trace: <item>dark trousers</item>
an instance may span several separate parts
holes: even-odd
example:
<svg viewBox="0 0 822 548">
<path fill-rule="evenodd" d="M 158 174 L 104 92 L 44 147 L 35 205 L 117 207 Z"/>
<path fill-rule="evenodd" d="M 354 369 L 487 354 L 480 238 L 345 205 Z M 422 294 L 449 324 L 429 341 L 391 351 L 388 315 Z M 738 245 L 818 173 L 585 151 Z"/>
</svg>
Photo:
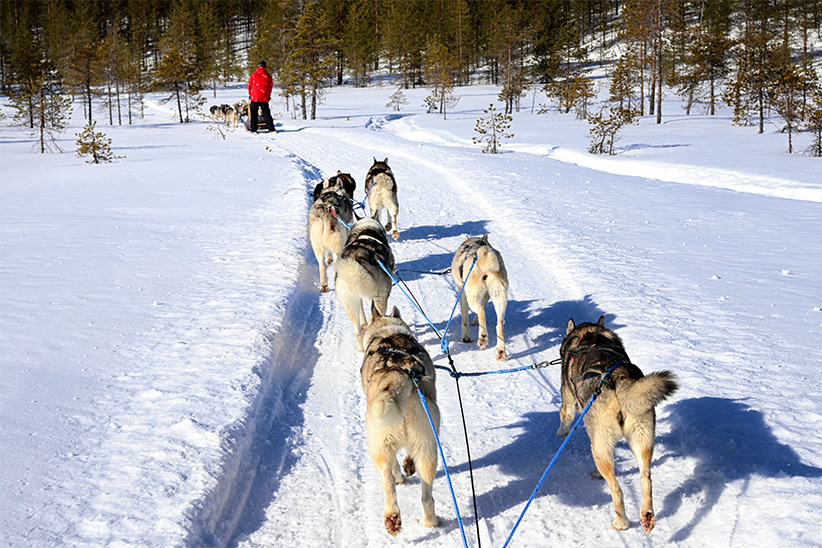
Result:
<svg viewBox="0 0 822 548">
<path fill-rule="evenodd" d="M 249 113 L 250 119 L 250 129 L 252 132 L 256 132 L 258 127 L 258 107 L 262 112 L 263 119 L 268 127 L 269 131 L 276 132 L 270 111 L 268 102 L 251 102 L 250 104 L 250 109 Z"/>
</svg>

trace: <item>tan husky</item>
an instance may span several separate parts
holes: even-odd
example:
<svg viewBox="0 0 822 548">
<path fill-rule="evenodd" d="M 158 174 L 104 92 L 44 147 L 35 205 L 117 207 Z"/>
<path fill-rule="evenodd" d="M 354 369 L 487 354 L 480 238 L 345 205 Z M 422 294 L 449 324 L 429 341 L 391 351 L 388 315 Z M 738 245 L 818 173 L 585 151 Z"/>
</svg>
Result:
<svg viewBox="0 0 822 548">
<path fill-rule="evenodd" d="M 436 515 L 432 489 L 438 461 L 437 446 L 431 426 L 412 381 L 411 375 L 415 375 L 435 427 L 439 430 L 439 411 L 436 400 L 435 369 L 430 356 L 417 342 L 395 306 L 391 315 L 383 316 L 372 303 L 372 317 L 365 333 L 366 350 L 361 371 L 362 385 L 367 397 L 366 428 L 369 452 L 374 463 L 381 475 L 384 492 L 384 523 L 388 533 L 395 537 L 400 531 L 403 523 L 397 501 L 396 484 L 404 483 L 405 479 L 397 460 L 397 452 L 404 447 L 408 451 L 402 467 L 409 477 L 416 471 L 420 478 L 423 515 L 419 523 L 426 527 L 435 527 L 441 522 Z"/>
<path fill-rule="evenodd" d="M 385 227 L 385 231 L 390 231 L 395 241 L 399 238 L 399 232 L 397 218 L 399 208 L 398 203 L 396 180 L 386 158 L 381 163 L 374 158 L 373 164 L 366 175 L 365 184 L 365 190 L 367 194 L 369 206 L 373 218 L 379 221 L 381 209 L 386 209 L 390 218 Z"/>
<path fill-rule="evenodd" d="M 612 527 L 621 531 L 628 528 L 622 492 L 614 472 L 614 448 L 620 439 L 625 438 L 638 463 L 642 495 L 640 510 L 640 523 L 647 534 L 652 530 L 656 522 L 652 501 L 651 468 L 655 438 L 655 406 L 676 391 L 679 387 L 676 376 L 667 371 L 658 371 L 645 376 L 639 368 L 630 362 L 619 337 L 604 326 L 604 318 L 600 317 L 596 324 L 586 322 L 577 326 L 571 318 L 566 325 L 566 335 L 560 350 L 562 361 L 560 428 L 556 434 L 562 438 L 570 432 L 575 413 L 582 410 L 596 390 L 601 386 L 601 392 L 583 419 L 590 439 L 593 458 L 598 472 L 608 483 L 616 513 Z"/>
<path fill-rule="evenodd" d="M 485 309 L 489 299 L 493 302 L 497 317 L 496 332 L 497 340 L 496 344 L 497 360 L 507 360 L 504 343 L 504 321 L 508 299 L 507 295 L 508 285 L 507 272 L 501 255 L 488 242 L 487 234 L 481 237 L 468 238 L 460 245 L 453 259 L 451 272 L 458 289 L 465 286 L 460 297 L 462 336 L 462 342 L 471 342 L 468 308 L 476 314 L 479 326 L 478 346 L 482 349 L 489 345 Z M 472 262 L 476 256 L 476 262 L 472 268 Z"/>
<path fill-rule="evenodd" d="M 309 212 L 309 235 L 312 248 L 319 266 L 319 272 L 321 292 L 328 292 L 326 267 L 331 265 L 343 250 L 349 231 L 346 225 L 353 221 L 353 209 L 350 201 L 343 191 L 340 185 L 334 185 L 327 179 L 322 184 L 321 192 L 312 205 Z"/>
<path fill-rule="evenodd" d="M 356 222 L 352 227 L 347 240 L 335 268 L 335 291 L 354 327 L 358 351 L 363 352 L 362 333 L 367 324 L 363 304 L 363 298 L 368 302 L 373 301 L 379 313 L 384 313 L 393 283 L 392 278 L 382 267 L 393 273 L 394 269 L 394 257 L 387 240 L 386 233 L 380 223 L 370 218 L 365 218 Z"/>
</svg>

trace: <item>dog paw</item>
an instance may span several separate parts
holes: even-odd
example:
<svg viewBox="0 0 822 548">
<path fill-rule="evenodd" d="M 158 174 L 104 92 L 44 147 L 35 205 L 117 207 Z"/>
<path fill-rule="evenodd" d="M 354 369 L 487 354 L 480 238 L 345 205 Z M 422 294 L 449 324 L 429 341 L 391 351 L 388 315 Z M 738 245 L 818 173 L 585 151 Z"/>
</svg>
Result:
<svg viewBox="0 0 822 548">
<path fill-rule="evenodd" d="M 334 261 L 333 257 L 327 257 L 325 261 L 325 264 L 328 266 L 332 265 Z"/>
<path fill-rule="evenodd" d="M 386 232 L 387 232 L 391 231 L 392 225 L 393 224 L 389 221 L 385 226 L 385 228 Z"/>
<path fill-rule="evenodd" d="M 477 344 L 480 349 L 483 349 L 488 346 L 489 341 L 487 335 L 480 335 L 478 339 Z"/>
<path fill-rule="evenodd" d="M 394 240 L 397 241 L 399 238 L 399 232 L 395 230 L 391 234 Z"/>
<path fill-rule="evenodd" d="M 497 358 L 496 356 L 497 361 L 505 361 L 507 360 L 507 356 L 504 350 L 498 349 L 497 352 Z"/>
<path fill-rule="evenodd" d="M 323 285 L 322 285 L 320 289 L 321 293 L 327 293 L 329 290 L 327 285 L 325 284 Z"/>
<path fill-rule="evenodd" d="M 472 338 L 471 340 L 470 337 L 463 337 L 461 340 L 462 343 L 468 343 L 472 342 Z"/>
<path fill-rule="evenodd" d="M 594 468 L 590 473 L 590 477 L 595 480 L 602 480 L 604 479 L 598 469 Z"/>
<path fill-rule="evenodd" d="M 640 522 L 646 534 L 649 534 L 656 524 L 656 520 L 653 511 L 646 511 L 641 513 Z"/>
<path fill-rule="evenodd" d="M 416 470 L 414 460 L 410 456 L 406 456 L 403 462 L 402 468 L 406 476 L 409 477 L 413 476 Z"/>
<path fill-rule="evenodd" d="M 629 527 L 629 523 L 625 520 L 621 518 L 617 517 L 612 523 L 611 526 L 613 529 L 620 530 L 627 530 Z"/>
<path fill-rule="evenodd" d="M 424 517 L 419 520 L 419 524 L 424 527 L 431 528 L 439 526 L 441 522 L 440 518 L 435 515 L 431 517 Z"/>
<path fill-rule="evenodd" d="M 570 431 L 571 427 L 570 423 L 569 425 L 561 425 L 557 432 L 557 437 L 562 438 L 566 437 Z"/>
<path fill-rule="evenodd" d="M 396 536 L 402 529 L 402 523 L 401 518 L 399 514 L 390 514 L 386 515 L 384 521 L 387 532 L 392 536 Z"/>
</svg>

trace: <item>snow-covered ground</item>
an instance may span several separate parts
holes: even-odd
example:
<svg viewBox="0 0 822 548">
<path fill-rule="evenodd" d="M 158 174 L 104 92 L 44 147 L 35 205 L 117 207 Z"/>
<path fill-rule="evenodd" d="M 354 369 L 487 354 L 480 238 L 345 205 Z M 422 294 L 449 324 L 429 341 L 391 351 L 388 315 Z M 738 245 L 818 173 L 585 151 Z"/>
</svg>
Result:
<svg viewBox="0 0 822 548">
<path fill-rule="evenodd" d="M 589 155 L 586 123 L 564 114 L 532 115 L 525 99 L 499 155 L 485 155 L 471 141 L 476 120 L 499 91 L 488 86 L 458 89 L 462 99 L 446 120 L 423 111 L 424 90 L 408 91 L 410 106 L 397 114 L 384 107 L 394 88 L 343 88 L 330 90 L 314 121 L 297 120 L 275 101 L 279 130 L 276 136 L 229 132 L 224 140 L 205 123 L 177 124 L 174 113 L 152 96 L 146 118 L 131 126 L 101 127 L 122 159 L 108 165 L 87 165 L 72 152 L 83 121 L 79 104 L 61 154 L 37 155 L 24 131 L 0 125 L 0 516 L 0 545 L 25 547 L 78 546 L 459 546 L 463 544 L 442 465 L 433 488 L 442 527 L 421 528 L 418 480 L 398 487 L 405 528 L 395 540 L 383 531 L 381 484 L 365 448 L 363 396 L 352 327 L 332 292 L 320 295 L 316 262 L 307 241 L 308 189 L 338 170 L 351 173 L 361 187 L 373 158 L 388 158 L 399 182 L 401 239 L 392 245 L 401 274 L 439 330 L 444 329 L 457 295 L 451 277 L 424 273 L 446 269 L 463 237 L 486 233 L 505 258 L 511 282 L 506 327 L 509 362 L 497 363 L 492 350 L 459 343 L 458 317 L 447 333 L 457 369 L 467 372 L 528 365 L 556 358 L 567 318 L 594 321 L 601 315 L 621 335 L 633 362 L 645 370 L 671 369 L 681 377 L 682 388 L 659 408 L 653 475 L 658 527 L 647 537 L 638 525 L 639 483 L 636 463 L 624 442 L 617 448 L 617 471 L 633 528 L 619 533 L 608 526 L 614 514 L 607 486 L 590 476 L 593 465 L 584 428 L 575 433 L 518 528 L 510 546 L 822 546 L 822 494 L 822 391 L 819 386 L 822 287 L 822 160 L 786 154 L 786 135 L 732 126 L 728 116 L 686 116 L 669 100 L 661 127 L 648 118 L 626 129 L 615 158 Z M 556 367 L 460 380 L 472 455 L 482 546 L 502 546 L 557 447 L 559 371 Z M 478 546 L 461 418 L 453 379 L 440 371 L 438 383 L 442 441 L 469 547 Z M 439 366 L 446 364 L 433 331 L 396 288 L 391 298 Z M 221 89 L 212 104 L 240 100 L 243 89 Z"/>
</svg>

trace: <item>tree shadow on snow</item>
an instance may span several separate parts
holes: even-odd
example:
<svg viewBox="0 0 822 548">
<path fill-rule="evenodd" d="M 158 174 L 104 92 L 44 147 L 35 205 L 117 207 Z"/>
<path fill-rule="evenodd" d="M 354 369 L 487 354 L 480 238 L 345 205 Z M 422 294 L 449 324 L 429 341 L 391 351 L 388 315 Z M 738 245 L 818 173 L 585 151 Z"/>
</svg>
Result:
<svg viewBox="0 0 822 548">
<path fill-rule="evenodd" d="M 475 236 L 480 236 L 489 231 L 486 227 L 488 221 L 483 221 L 468 221 L 448 226 L 436 225 L 414 226 L 402 231 L 401 235 L 402 241 L 413 240 L 429 240 L 460 236 L 466 235 L 470 237 Z M 452 252 L 456 253 L 456 246 Z M 447 265 L 450 266 L 450 259 Z"/>
<path fill-rule="evenodd" d="M 728 484 L 743 479 L 743 493 L 752 476 L 769 477 L 794 477 L 817 478 L 822 476 L 822 469 L 804 464 L 792 448 L 780 442 L 766 423 L 762 413 L 750 407 L 742 401 L 711 397 L 702 397 L 677 401 L 665 409 L 671 413 L 668 419 L 673 425 L 671 433 L 665 436 L 666 443 L 671 449 L 669 457 L 690 456 L 696 458 L 697 463 L 691 477 L 664 498 L 661 514 L 673 515 L 679 510 L 686 498 L 701 505 L 690 522 L 673 534 L 670 541 L 679 542 L 688 538 L 696 526 L 709 514 L 720 498 Z"/>
</svg>

